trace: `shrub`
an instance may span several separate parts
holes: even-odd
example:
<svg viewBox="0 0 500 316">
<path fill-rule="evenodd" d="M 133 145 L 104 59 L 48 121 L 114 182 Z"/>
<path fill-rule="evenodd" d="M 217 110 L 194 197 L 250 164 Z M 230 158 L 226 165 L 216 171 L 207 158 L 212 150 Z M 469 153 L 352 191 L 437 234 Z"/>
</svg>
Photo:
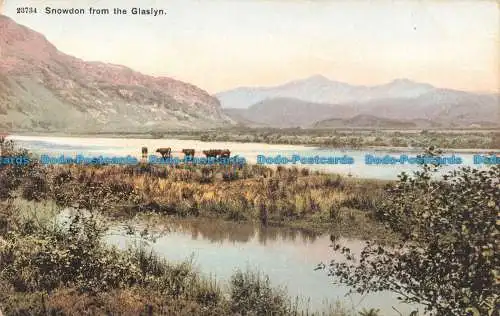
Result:
<svg viewBox="0 0 500 316">
<path fill-rule="evenodd" d="M 418 172 L 412 177 L 403 173 L 398 183 L 390 188 L 382 206 L 377 213 L 390 229 L 400 236 L 401 241 L 389 248 L 370 241 L 361 253 L 361 259 L 355 263 L 355 258 L 349 249 L 336 244 L 334 249 L 345 254 L 349 263 L 330 262 L 330 275 L 335 276 L 342 282 L 353 287 L 360 293 L 387 290 L 398 293 L 402 301 L 423 304 L 430 313 L 438 315 L 472 315 L 471 310 L 477 315 L 491 315 L 497 307 L 499 286 L 498 279 L 498 268 L 500 264 L 500 257 L 494 255 L 498 236 L 498 216 L 500 209 L 500 192 L 499 188 L 500 166 L 494 166 L 487 170 L 480 171 L 472 168 L 465 168 L 450 173 L 441 180 L 433 180 L 431 166 L 424 166 L 423 171 Z"/>
<path fill-rule="evenodd" d="M 44 175 L 34 175 L 26 179 L 23 185 L 22 196 L 29 201 L 33 200 L 38 201 L 45 199 L 48 195 L 49 191 L 49 186 L 46 180 L 46 176 Z"/>
<path fill-rule="evenodd" d="M 231 310 L 235 313 L 239 313 L 245 315 L 285 315 L 290 314 L 290 310 L 289 299 L 283 290 L 273 288 L 270 283 L 269 278 L 250 272 L 237 271 L 231 278 L 230 284 L 231 286 Z"/>
</svg>

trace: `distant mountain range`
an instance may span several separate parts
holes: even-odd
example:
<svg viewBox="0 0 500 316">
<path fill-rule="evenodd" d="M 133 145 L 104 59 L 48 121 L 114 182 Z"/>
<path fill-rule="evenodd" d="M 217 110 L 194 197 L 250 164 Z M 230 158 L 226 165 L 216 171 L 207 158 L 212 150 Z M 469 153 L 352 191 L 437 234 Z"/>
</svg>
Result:
<svg viewBox="0 0 500 316">
<path fill-rule="evenodd" d="M 491 127 L 500 125 L 500 99 L 498 94 L 479 94 L 447 89 L 436 88 L 429 84 L 415 82 L 405 79 L 395 80 L 387 84 L 369 87 L 365 86 L 356 86 L 330 80 L 323 76 L 314 76 L 301 80 L 293 81 L 280 86 L 256 88 L 239 88 L 217 94 L 226 114 L 243 124 L 250 125 L 254 124 L 277 127 L 312 127 L 331 126 L 370 127 L 369 122 L 374 123 L 372 127 L 389 126 L 437 127 Z M 360 117 L 364 118 L 360 126 L 356 125 Z M 339 120 L 345 120 L 340 125 Z"/>
<path fill-rule="evenodd" d="M 222 111 L 219 101 L 198 87 L 166 77 L 156 77 L 145 75 L 123 66 L 96 62 L 87 62 L 60 52 L 43 35 L 17 23 L 8 17 L 0 15 L 0 129 L 12 131 L 107 132 L 133 132 L 167 130 L 174 128 L 188 129 L 221 126 L 233 123 Z"/>
<path fill-rule="evenodd" d="M 335 104 L 353 102 L 363 102 L 381 99 L 402 98 L 411 98 L 419 96 L 435 89 L 432 85 L 419 83 L 404 79 L 395 80 L 387 84 L 372 87 L 366 86 L 356 86 L 341 82 L 331 80 L 321 75 L 317 75 L 300 80 L 292 81 L 279 86 L 269 87 L 246 87 L 238 88 L 216 94 L 216 96 L 221 102 L 223 108 L 247 108 L 252 105 L 267 99 L 278 98 L 291 98 L 314 103 L 320 103 Z"/>
</svg>

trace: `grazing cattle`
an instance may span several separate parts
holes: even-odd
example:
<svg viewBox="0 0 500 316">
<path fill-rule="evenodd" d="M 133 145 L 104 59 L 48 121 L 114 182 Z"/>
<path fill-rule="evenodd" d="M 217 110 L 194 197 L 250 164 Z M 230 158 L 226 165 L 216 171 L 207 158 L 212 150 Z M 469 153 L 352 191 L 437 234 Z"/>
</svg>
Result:
<svg viewBox="0 0 500 316">
<path fill-rule="evenodd" d="M 182 153 L 184 153 L 185 157 L 189 156 L 194 157 L 195 153 L 195 149 L 184 149 L 183 148 Z"/>
<path fill-rule="evenodd" d="M 162 158 L 170 158 L 171 156 L 171 148 L 169 147 L 167 148 L 158 148 L 156 151 L 156 152 L 161 154 Z"/>
<path fill-rule="evenodd" d="M 217 157 L 218 154 L 218 150 L 212 149 L 208 150 L 204 150 L 203 153 L 207 158 L 216 157 Z"/>
<path fill-rule="evenodd" d="M 0 134 L 0 156 L 3 156 L 3 148 L 5 141 L 6 143 L 6 138 L 8 135 L 9 134 L 1 133 Z M 0 311 L 0 316 L 1 316 L 1 312 Z"/>
<path fill-rule="evenodd" d="M 147 159 L 148 149 L 147 147 L 142 147 L 141 151 L 142 153 L 142 158 L 143 160 Z"/>
<path fill-rule="evenodd" d="M 204 153 L 207 158 L 212 157 L 229 158 L 230 156 L 230 151 L 227 149 L 222 150 L 220 149 L 209 149 L 211 150 L 206 150 L 202 152 Z"/>
</svg>

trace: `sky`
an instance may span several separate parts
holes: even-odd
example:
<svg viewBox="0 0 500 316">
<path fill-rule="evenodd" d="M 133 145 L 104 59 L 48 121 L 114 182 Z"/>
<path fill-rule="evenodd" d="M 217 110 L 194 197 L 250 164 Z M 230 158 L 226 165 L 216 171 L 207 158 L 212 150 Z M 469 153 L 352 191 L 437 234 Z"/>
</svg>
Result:
<svg viewBox="0 0 500 316">
<path fill-rule="evenodd" d="M 42 33 L 61 51 L 83 59 L 122 64 L 144 73 L 159 76 L 167 76 L 194 84 L 212 93 L 243 86 L 270 86 L 319 74 L 334 80 L 355 84 L 368 85 L 382 84 L 400 78 L 429 83 L 439 87 L 482 92 L 500 92 L 500 8 L 496 1 L 411 0 L 405 1 L 374 0 L 368 1 L 310 0 L 51 0 L 23 0 L 22 5 L 37 7 L 38 14 L 19 14 L 15 11 L 21 2 L 17 0 L 4 0 L 3 13 L 20 23 Z M 46 6 L 54 8 L 130 8 L 134 7 L 164 9 L 167 14 L 159 16 L 109 15 L 98 16 L 49 15 L 42 12 Z"/>
</svg>

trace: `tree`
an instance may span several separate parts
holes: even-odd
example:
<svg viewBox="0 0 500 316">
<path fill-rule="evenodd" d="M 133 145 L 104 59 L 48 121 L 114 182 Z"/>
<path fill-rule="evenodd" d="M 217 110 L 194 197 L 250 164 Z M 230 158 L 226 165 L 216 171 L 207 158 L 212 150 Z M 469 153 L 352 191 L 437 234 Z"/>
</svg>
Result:
<svg viewBox="0 0 500 316">
<path fill-rule="evenodd" d="M 349 249 L 334 242 L 333 249 L 346 255 L 346 262 L 332 261 L 329 265 L 329 275 L 337 277 L 340 282 L 353 287 L 353 291 L 360 293 L 388 290 L 400 294 L 399 299 L 405 302 L 422 304 L 430 315 L 498 315 L 500 274 L 498 253 L 497 242 L 499 229 L 500 197 L 500 165 L 495 165 L 483 171 L 467 167 L 449 173 L 440 180 L 431 177 L 436 168 L 425 165 L 422 171 L 417 172 L 412 176 L 402 173 L 397 184 L 388 188 L 386 198 L 376 211 L 376 216 L 401 238 L 393 245 L 383 245 L 369 241 L 359 255 L 354 255 Z"/>
</svg>

